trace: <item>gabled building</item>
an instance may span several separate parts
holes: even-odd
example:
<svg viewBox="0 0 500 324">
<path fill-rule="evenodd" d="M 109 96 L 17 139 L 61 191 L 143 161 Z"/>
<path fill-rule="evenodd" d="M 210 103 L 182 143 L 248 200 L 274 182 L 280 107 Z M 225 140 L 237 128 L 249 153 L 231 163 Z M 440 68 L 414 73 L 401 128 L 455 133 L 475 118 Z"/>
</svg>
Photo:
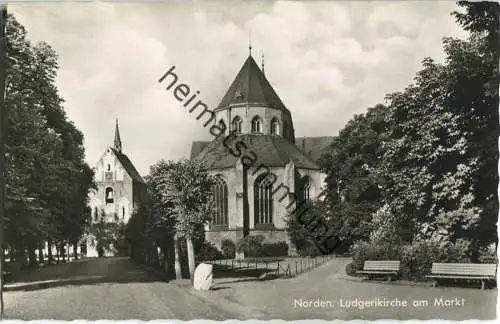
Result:
<svg viewBox="0 0 500 324">
<path fill-rule="evenodd" d="M 133 213 L 138 207 L 143 197 L 145 189 L 145 183 L 141 176 L 127 155 L 122 152 L 122 144 L 118 124 L 118 120 L 116 123 L 114 141 L 112 146 L 107 147 L 95 166 L 95 182 L 98 188 L 89 194 L 89 206 L 92 212 L 92 222 L 96 222 L 102 219 L 108 222 L 120 222 L 127 223 Z M 91 243 L 87 251 L 87 256 L 97 256 L 97 251 L 93 250 Z"/>
<path fill-rule="evenodd" d="M 272 87 L 262 69 L 257 64 L 250 54 L 218 106 L 214 111 L 215 115 L 214 124 L 225 130 L 224 134 L 211 142 L 193 142 L 190 159 L 203 161 L 218 180 L 214 188 L 215 208 L 212 221 L 206 229 L 206 239 L 220 248 L 223 240 L 229 239 L 235 243 L 241 238 L 247 235 L 263 235 L 269 243 L 285 241 L 293 252 L 286 230 L 285 217 L 302 202 L 318 196 L 321 191 L 325 176 L 317 163 L 318 159 L 332 141 L 333 137 L 296 138 L 291 112 L 286 107 Z"/>
</svg>

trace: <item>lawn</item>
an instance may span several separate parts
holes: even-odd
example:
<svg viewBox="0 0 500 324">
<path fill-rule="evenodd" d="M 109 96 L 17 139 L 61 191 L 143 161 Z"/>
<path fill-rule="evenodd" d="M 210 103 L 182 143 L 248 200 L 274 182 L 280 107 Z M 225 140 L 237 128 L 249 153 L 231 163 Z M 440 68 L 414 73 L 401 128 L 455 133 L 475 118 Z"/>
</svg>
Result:
<svg viewBox="0 0 500 324">
<path fill-rule="evenodd" d="M 251 277 L 253 276 L 257 277 L 266 274 L 271 277 L 290 278 L 315 268 L 336 257 L 332 255 L 325 256 L 320 256 L 312 258 L 306 257 L 273 257 L 251 258 L 247 258 L 243 260 L 230 259 L 226 259 L 210 261 L 205 261 L 205 263 L 213 264 L 216 273 L 234 272 L 243 276 Z"/>
</svg>

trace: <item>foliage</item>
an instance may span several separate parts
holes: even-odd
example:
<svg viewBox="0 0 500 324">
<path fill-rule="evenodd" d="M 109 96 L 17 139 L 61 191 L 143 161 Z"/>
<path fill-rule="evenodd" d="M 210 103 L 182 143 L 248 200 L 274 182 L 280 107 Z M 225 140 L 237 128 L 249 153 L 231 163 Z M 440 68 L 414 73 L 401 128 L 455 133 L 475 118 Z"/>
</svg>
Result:
<svg viewBox="0 0 500 324">
<path fill-rule="evenodd" d="M 320 228 L 316 226 L 315 227 L 316 221 L 320 221 L 326 224 L 330 223 L 328 215 L 329 211 L 326 203 L 319 201 L 309 203 L 306 207 L 299 209 L 300 213 L 289 215 L 286 219 L 286 228 L 291 242 L 300 256 L 316 256 L 322 254 L 315 243 L 324 233 L 320 232 Z"/>
<path fill-rule="evenodd" d="M 249 235 L 242 238 L 237 242 L 236 247 L 236 251 L 239 253 L 243 252 L 246 257 L 260 257 L 261 249 L 262 251 L 263 242 L 265 238 L 261 235 L 253 236 L 255 235 Z"/>
<path fill-rule="evenodd" d="M 126 224 L 120 222 L 118 216 L 114 215 L 113 219 L 107 218 L 102 209 L 99 218 L 90 227 L 89 233 L 93 239 L 91 243 L 98 251 L 111 253 L 114 255 L 126 255 L 128 252 L 128 246 L 126 242 Z"/>
<path fill-rule="evenodd" d="M 221 242 L 221 249 L 225 259 L 232 259 L 235 257 L 236 247 L 235 243 L 232 241 L 228 239 L 226 239 Z"/>
<path fill-rule="evenodd" d="M 353 247 L 353 259 L 351 272 L 355 270 L 362 270 L 366 260 L 397 260 L 401 261 L 401 278 L 413 280 L 418 279 L 424 279 L 426 275 L 430 273 L 432 262 L 465 263 L 470 262 L 470 253 L 469 242 L 461 240 L 454 243 L 448 242 L 444 243 L 435 241 L 421 241 L 410 244 L 406 244 L 398 245 L 391 242 L 357 242 Z"/>
<path fill-rule="evenodd" d="M 202 261 L 216 260 L 225 258 L 225 255 L 220 251 L 219 251 L 215 245 L 209 242 L 204 241 L 199 247 L 198 249 L 197 256 L 197 260 Z"/>
<path fill-rule="evenodd" d="M 379 172 L 380 157 L 383 153 L 382 148 L 382 142 L 389 126 L 387 118 L 388 108 L 382 105 L 377 105 L 364 114 L 355 115 L 334 139 L 327 152 L 319 161 L 326 174 L 327 192 L 325 202 L 332 214 L 329 224 L 330 229 L 336 233 L 342 241 L 353 241 L 361 239 L 367 239 L 371 229 L 371 215 L 382 206 L 382 193 L 381 186 L 384 182 L 384 175 Z"/>
<path fill-rule="evenodd" d="M 90 212 L 87 207 L 87 193 L 93 186 L 93 171 L 84 161 L 83 134 L 68 120 L 62 105 L 64 100 L 59 96 L 55 82 L 58 66 L 56 53 L 49 45 L 43 42 L 33 45 L 27 40 L 27 33 L 23 26 L 17 22 L 13 16 L 9 14 L 6 27 L 7 49 L 7 65 L 5 100 L 6 108 L 6 176 L 5 191 L 6 195 L 5 244 L 18 252 L 17 258 L 24 262 L 26 249 L 32 257 L 35 249 L 47 241 L 61 245 L 67 242 L 76 245 L 85 233 L 90 222 Z M 36 258 L 30 257 L 30 263 Z"/>
<path fill-rule="evenodd" d="M 357 270 L 353 264 L 354 263 L 349 263 L 346 265 L 345 272 L 348 276 L 353 276 L 353 277 L 357 276 L 356 270 L 357 272 Z"/>
<path fill-rule="evenodd" d="M 180 238 L 189 237 L 199 237 L 201 232 L 199 227 L 209 221 L 212 209 L 212 196 L 211 192 L 213 181 L 206 168 L 199 162 L 186 160 L 166 162 L 162 160 L 151 167 L 151 181 L 153 193 L 159 206 L 166 211 L 166 215 L 159 215 L 158 221 L 168 223 L 170 218 L 175 219 L 174 223 L 175 231 Z"/>
<path fill-rule="evenodd" d="M 285 242 L 277 242 L 275 243 L 264 243 L 261 248 L 259 254 L 260 257 L 275 257 L 288 256 L 288 250 L 289 248 L 287 243 Z"/>
<path fill-rule="evenodd" d="M 483 247 L 479 249 L 479 254 L 478 261 L 481 263 L 493 263 L 498 264 L 498 261 L 497 248 L 495 243 L 490 244 L 490 245 Z"/>
<path fill-rule="evenodd" d="M 499 49 L 499 4 L 486 2 L 474 3 L 460 1 L 461 12 L 452 13 L 457 21 L 469 34 L 466 40 L 445 38 L 443 42 L 445 59 L 442 64 L 430 58 L 424 58 L 422 70 L 417 73 L 412 84 L 402 91 L 387 95 L 386 106 L 377 105 L 365 114 L 355 116 L 340 132 L 320 162 L 327 175 L 327 194 L 325 200 L 332 216 L 329 225 L 344 240 L 384 240 L 404 244 L 430 239 L 444 243 L 467 239 L 476 249 L 496 241 L 496 224 L 498 209 L 497 185 L 498 139 L 500 132 L 498 120 Z"/>
</svg>

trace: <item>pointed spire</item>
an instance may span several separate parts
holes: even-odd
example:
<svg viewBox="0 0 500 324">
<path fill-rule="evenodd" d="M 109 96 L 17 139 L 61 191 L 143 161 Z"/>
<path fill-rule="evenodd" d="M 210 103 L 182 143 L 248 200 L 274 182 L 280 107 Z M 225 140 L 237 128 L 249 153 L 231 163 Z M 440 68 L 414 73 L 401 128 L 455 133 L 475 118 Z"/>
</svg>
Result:
<svg viewBox="0 0 500 324">
<path fill-rule="evenodd" d="M 264 53 L 262 50 L 262 56 L 261 69 L 263 73 L 264 74 L 265 74 L 264 63 Z"/>
<path fill-rule="evenodd" d="M 116 120 L 115 134 L 114 141 L 114 149 L 119 152 L 123 151 L 122 150 L 122 145 L 120 137 L 119 129 L 118 124 L 118 117 Z"/>
</svg>

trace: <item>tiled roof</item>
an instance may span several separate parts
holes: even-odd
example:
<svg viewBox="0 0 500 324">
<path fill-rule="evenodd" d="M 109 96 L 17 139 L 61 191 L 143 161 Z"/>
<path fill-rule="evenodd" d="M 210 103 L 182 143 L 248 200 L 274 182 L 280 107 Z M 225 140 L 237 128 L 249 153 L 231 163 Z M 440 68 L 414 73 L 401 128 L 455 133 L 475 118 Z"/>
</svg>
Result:
<svg viewBox="0 0 500 324">
<path fill-rule="evenodd" d="M 195 141 L 192 143 L 190 155 L 190 159 L 192 159 L 198 155 L 210 142 L 211 141 Z"/>
<path fill-rule="evenodd" d="M 306 155 L 293 144 L 282 138 L 277 136 L 265 135 L 252 135 L 247 134 L 238 136 L 238 139 L 230 142 L 226 148 L 223 142 L 223 138 L 211 142 L 203 148 L 201 152 L 194 157 L 195 160 L 203 161 L 209 169 L 228 168 L 235 166 L 238 158 L 231 154 L 230 150 L 237 141 L 242 141 L 248 147 L 242 151 L 242 156 L 248 155 L 250 151 L 255 152 L 257 159 L 255 166 L 262 164 L 269 167 L 281 167 L 286 165 L 290 160 L 294 162 L 296 167 L 308 169 L 319 169 L 319 167 L 311 158 Z"/>
<path fill-rule="evenodd" d="M 295 144 L 299 149 L 301 151 L 311 158 L 313 161 L 317 162 L 321 156 L 321 155 L 325 153 L 328 147 L 333 141 L 334 137 L 326 136 L 324 137 L 300 137 L 295 139 Z M 206 141 L 196 141 L 192 143 L 190 158 L 191 159 L 195 158 L 205 147 L 212 142 Z"/>
<path fill-rule="evenodd" d="M 144 181 L 128 157 L 128 156 L 118 151 L 113 148 L 111 148 L 113 152 L 116 156 L 123 167 L 129 176 L 134 180 L 139 182 L 144 183 Z"/>
<path fill-rule="evenodd" d="M 256 104 L 261 104 L 271 108 L 279 109 L 288 112 L 287 109 L 280 99 L 255 61 L 252 56 L 249 56 L 245 62 L 231 85 L 218 106 L 215 110 L 219 110 L 224 109 L 233 104 L 249 103 Z"/>
<path fill-rule="evenodd" d="M 318 161 L 321 155 L 325 153 L 328 147 L 333 141 L 335 137 L 327 136 L 329 137 L 298 137 L 295 141 L 295 145 L 314 160 L 314 161 Z"/>
</svg>

